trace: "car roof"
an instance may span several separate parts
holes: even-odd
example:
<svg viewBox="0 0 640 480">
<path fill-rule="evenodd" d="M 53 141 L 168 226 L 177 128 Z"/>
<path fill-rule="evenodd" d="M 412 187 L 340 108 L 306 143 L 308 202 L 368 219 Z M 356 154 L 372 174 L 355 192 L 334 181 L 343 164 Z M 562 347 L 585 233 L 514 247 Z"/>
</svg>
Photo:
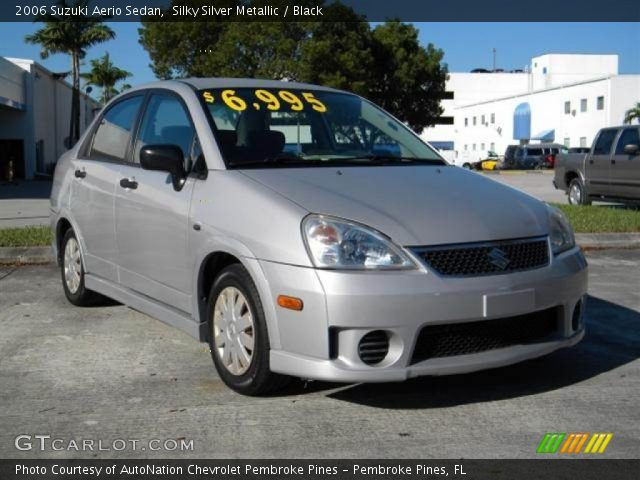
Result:
<svg viewBox="0 0 640 480">
<path fill-rule="evenodd" d="M 303 89 L 310 89 L 337 92 L 350 93 L 327 87 L 312 84 L 286 81 L 270 80 L 266 79 L 221 77 L 217 78 L 211 78 L 189 78 L 179 79 L 180 82 L 186 83 L 199 90 L 208 89 L 226 88 L 230 87 L 239 88 L 280 88 Z"/>
</svg>

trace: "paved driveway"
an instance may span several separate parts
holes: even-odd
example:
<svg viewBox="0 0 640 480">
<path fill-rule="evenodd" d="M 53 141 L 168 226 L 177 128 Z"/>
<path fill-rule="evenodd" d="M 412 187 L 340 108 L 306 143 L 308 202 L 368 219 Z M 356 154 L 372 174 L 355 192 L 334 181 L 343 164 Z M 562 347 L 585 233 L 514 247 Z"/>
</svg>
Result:
<svg viewBox="0 0 640 480">
<path fill-rule="evenodd" d="M 480 173 L 498 182 L 505 184 L 523 191 L 537 198 L 547 202 L 567 203 L 567 198 L 565 193 L 555 189 L 552 184 L 553 176 L 553 171 L 531 171 L 529 172 L 509 172 L 497 174 L 485 173 Z"/>
<path fill-rule="evenodd" d="M 416 379 L 400 384 L 363 385 L 297 384 L 279 396 L 249 399 L 229 391 L 217 377 L 205 346 L 150 317 L 118 305 L 82 309 L 69 306 L 63 296 L 57 271 L 52 265 L 0 270 L 0 458 L 22 458 L 83 456 L 103 458 L 124 457 L 322 457 L 415 458 L 532 457 L 544 432 L 612 432 L 614 436 L 604 456 L 634 458 L 640 450 L 640 279 L 638 272 L 640 250 L 589 252 L 591 297 L 587 312 L 588 335 L 579 346 L 517 365 L 468 375 Z M 192 452 L 109 451 L 78 453 L 74 451 L 19 452 L 14 449 L 14 438 L 21 434 L 48 434 L 55 438 L 103 440 L 109 446 L 114 439 L 186 439 L 195 442 Z"/>
</svg>

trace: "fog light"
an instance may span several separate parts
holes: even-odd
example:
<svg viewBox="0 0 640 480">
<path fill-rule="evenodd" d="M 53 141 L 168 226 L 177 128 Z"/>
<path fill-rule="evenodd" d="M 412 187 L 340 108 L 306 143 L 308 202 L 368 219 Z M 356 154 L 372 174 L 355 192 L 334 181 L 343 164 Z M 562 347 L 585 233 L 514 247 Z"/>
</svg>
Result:
<svg viewBox="0 0 640 480">
<path fill-rule="evenodd" d="M 368 333 L 361 338 L 358 347 L 358 353 L 362 362 L 368 365 L 375 365 L 383 361 L 389 352 L 389 339 L 387 333 L 381 330 L 376 330 Z"/>
<path fill-rule="evenodd" d="M 573 311 L 572 318 L 572 328 L 574 332 L 579 331 L 582 327 L 582 313 L 583 307 L 582 309 L 583 302 L 581 299 L 575 306 Z"/>
</svg>

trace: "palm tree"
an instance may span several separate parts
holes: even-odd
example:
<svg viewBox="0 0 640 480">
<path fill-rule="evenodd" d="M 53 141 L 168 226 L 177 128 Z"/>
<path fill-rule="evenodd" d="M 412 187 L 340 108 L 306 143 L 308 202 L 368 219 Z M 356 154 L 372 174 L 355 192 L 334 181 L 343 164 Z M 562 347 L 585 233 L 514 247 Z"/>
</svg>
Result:
<svg viewBox="0 0 640 480">
<path fill-rule="evenodd" d="M 48 13 L 37 17 L 36 21 L 43 22 L 44 26 L 32 34 L 25 37 L 25 42 L 33 44 L 39 44 L 41 48 L 40 55 L 42 59 L 46 59 L 52 54 L 61 53 L 71 55 L 71 70 L 73 82 L 70 129 L 69 139 L 71 145 L 80 138 L 80 60 L 85 57 L 87 49 L 96 44 L 115 38 L 115 33 L 111 28 L 101 23 L 102 19 L 83 15 L 73 16 L 59 16 Z M 72 0 L 68 5 L 67 0 L 57 0 L 57 7 L 86 7 L 90 0 Z"/>
<path fill-rule="evenodd" d="M 637 102 L 636 104 L 625 113 L 624 123 L 626 124 L 630 124 L 636 119 L 640 120 L 640 102 Z"/>
<path fill-rule="evenodd" d="M 91 65 L 91 71 L 80 75 L 86 81 L 87 85 L 92 85 L 101 88 L 100 102 L 104 105 L 115 95 L 120 92 L 116 87 L 117 83 L 124 80 L 132 75 L 131 73 L 115 66 L 110 59 L 109 53 L 105 53 L 102 57 L 90 61 Z M 122 89 L 126 89 L 127 84 L 123 84 Z"/>
</svg>

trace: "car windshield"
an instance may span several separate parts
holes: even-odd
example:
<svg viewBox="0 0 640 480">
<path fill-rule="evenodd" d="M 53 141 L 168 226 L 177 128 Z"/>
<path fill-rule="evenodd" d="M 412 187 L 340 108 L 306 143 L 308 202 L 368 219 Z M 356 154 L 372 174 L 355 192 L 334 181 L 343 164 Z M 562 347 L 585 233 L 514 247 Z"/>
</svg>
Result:
<svg viewBox="0 0 640 480">
<path fill-rule="evenodd" d="M 253 168 L 310 166 L 414 164 L 447 165 L 443 159 L 404 125 L 371 103 L 355 95 L 311 89 L 279 88 L 228 88 L 201 90 L 200 95 L 215 125 L 215 134 L 226 164 L 233 168 Z"/>
</svg>

